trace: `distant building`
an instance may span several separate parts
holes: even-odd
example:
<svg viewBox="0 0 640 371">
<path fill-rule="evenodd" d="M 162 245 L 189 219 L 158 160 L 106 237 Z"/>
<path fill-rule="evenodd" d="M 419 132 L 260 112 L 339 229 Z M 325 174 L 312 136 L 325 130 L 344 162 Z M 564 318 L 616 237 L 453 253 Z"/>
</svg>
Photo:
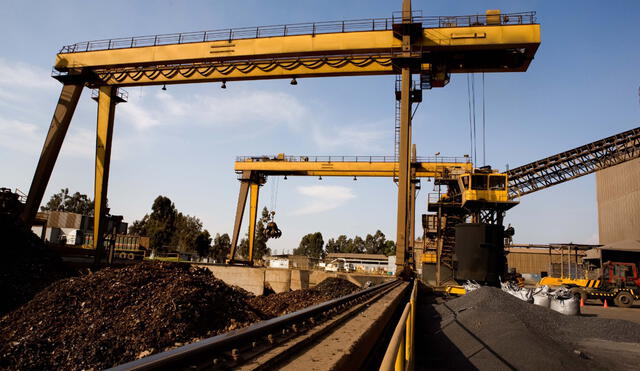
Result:
<svg viewBox="0 0 640 371">
<path fill-rule="evenodd" d="M 370 254 L 348 253 L 331 253 L 326 256 L 325 261 L 331 261 L 337 259 L 344 259 L 347 264 L 351 264 L 356 271 L 371 272 L 386 272 L 388 265 L 388 257 L 383 254 Z"/>
<path fill-rule="evenodd" d="M 308 269 L 312 269 L 318 266 L 320 259 L 299 255 L 293 255 L 284 254 L 280 255 L 265 256 L 263 259 L 265 260 L 267 267 L 273 268 Z"/>
</svg>

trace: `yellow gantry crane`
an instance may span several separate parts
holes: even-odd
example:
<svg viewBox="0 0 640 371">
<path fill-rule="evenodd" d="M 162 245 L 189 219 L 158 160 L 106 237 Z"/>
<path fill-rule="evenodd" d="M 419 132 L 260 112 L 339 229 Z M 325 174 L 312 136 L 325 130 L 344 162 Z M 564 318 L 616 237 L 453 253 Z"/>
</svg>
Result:
<svg viewBox="0 0 640 371">
<path fill-rule="evenodd" d="M 302 176 L 329 177 L 394 177 L 398 164 L 394 156 L 286 156 L 282 153 L 272 157 L 265 156 L 238 157 L 233 168 L 239 174 L 240 188 L 237 206 L 229 262 L 234 263 L 252 264 L 259 193 L 259 189 L 266 181 L 269 176 Z M 419 178 L 449 179 L 467 173 L 474 168 L 469 157 L 460 158 L 442 157 L 424 159 L 416 158 L 414 145 L 411 167 L 411 177 L 413 186 L 411 190 L 409 208 L 411 215 L 415 215 L 415 185 Z M 238 241 L 247 198 L 249 201 L 248 255 L 244 261 L 236 260 L 236 254 Z M 415 222 L 413 217 L 408 220 L 410 236 L 414 235 Z"/>
<path fill-rule="evenodd" d="M 400 102 L 399 149 L 396 172 L 398 179 L 397 265 L 403 265 L 408 244 L 410 195 L 411 106 L 421 95 L 421 88 L 445 87 L 451 73 L 490 72 L 517 72 L 526 71 L 540 43 L 540 31 L 533 12 L 502 14 L 498 11 L 489 11 L 484 15 L 441 17 L 423 17 L 411 10 L 411 0 L 403 0 L 402 11 L 390 18 L 298 24 L 123 38 L 83 42 L 65 46 L 57 53 L 53 76 L 63 84 L 61 92 L 31 185 L 22 218 L 29 224 L 33 221 L 42 199 L 80 96 L 84 87 L 97 89 L 98 108 L 94 197 L 95 203 L 94 238 L 98 261 L 101 255 L 105 211 L 116 104 L 127 100 L 120 87 L 217 82 L 244 80 L 371 75 L 401 75 L 401 83 L 397 98 Z M 412 84 L 413 75 L 419 76 L 420 84 Z"/>
</svg>

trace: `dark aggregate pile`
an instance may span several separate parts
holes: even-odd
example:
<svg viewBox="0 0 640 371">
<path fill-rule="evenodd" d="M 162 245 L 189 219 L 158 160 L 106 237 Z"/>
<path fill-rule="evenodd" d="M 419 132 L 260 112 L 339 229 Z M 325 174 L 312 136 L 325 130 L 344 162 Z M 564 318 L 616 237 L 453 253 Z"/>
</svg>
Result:
<svg viewBox="0 0 640 371">
<path fill-rule="evenodd" d="M 358 286 L 346 280 L 339 278 L 327 278 L 313 288 L 273 294 L 266 296 L 261 296 L 249 299 L 249 303 L 253 308 L 262 313 L 264 319 L 280 316 L 289 313 L 317 304 L 352 293 L 360 289 Z"/>
<path fill-rule="evenodd" d="M 205 337 L 212 336 L 258 321 L 261 316 L 253 311 L 245 302 L 251 295 L 243 290 L 229 286 L 214 277 L 209 270 L 194 268 L 186 264 L 156 263 L 147 262 L 120 268 L 108 268 L 83 276 L 59 281 L 40 293 L 32 301 L 0 319 L 0 368 L 17 369 L 61 369 L 70 370 L 106 368 Z"/>
<path fill-rule="evenodd" d="M 489 349 L 497 354 L 513 367 L 517 369 L 562 369 L 567 370 L 615 368 L 615 362 L 600 354 L 597 348 L 584 348 L 585 341 L 597 339 L 607 342 L 620 342 L 640 344 L 640 325 L 629 321 L 579 316 L 567 316 L 546 308 L 527 303 L 493 287 L 483 287 L 459 298 L 434 306 L 435 310 L 440 318 L 440 326 L 447 333 L 446 325 L 456 321 L 463 326 Z"/>
<path fill-rule="evenodd" d="M 17 308 L 33 298 L 35 294 L 59 279 L 70 277 L 75 273 L 65 267 L 59 257 L 53 252 L 45 247 L 43 242 L 27 227 L 20 221 L 8 215 L 0 215 L 0 250 L 2 254 L 0 261 L 0 292 L 2 296 L 0 303 L 0 315 L 3 315 Z"/>
</svg>

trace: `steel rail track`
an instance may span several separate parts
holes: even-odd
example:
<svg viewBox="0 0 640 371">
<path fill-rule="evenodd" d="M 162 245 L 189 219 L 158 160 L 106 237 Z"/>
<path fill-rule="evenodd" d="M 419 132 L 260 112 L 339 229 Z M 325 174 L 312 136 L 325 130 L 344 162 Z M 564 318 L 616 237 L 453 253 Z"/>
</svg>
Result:
<svg viewBox="0 0 640 371">
<path fill-rule="evenodd" d="M 177 348 L 117 366 L 110 369 L 114 371 L 133 370 L 177 370 L 226 369 L 239 366 L 246 361 L 270 350 L 286 341 L 298 336 L 363 302 L 379 294 L 387 292 L 401 283 L 401 281 L 391 281 L 332 300 L 309 307 L 289 314 L 264 321 L 258 322 L 248 327 L 236 330 Z"/>
</svg>

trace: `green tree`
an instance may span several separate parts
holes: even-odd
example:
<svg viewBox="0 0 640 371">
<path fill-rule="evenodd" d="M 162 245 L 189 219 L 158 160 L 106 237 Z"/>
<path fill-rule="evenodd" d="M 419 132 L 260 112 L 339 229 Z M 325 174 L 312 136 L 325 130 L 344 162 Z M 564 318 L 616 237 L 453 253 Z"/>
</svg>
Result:
<svg viewBox="0 0 640 371">
<path fill-rule="evenodd" d="M 149 215 L 147 213 L 141 220 L 137 220 L 132 223 L 129 227 L 129 234 L 141 236 L 147 236 L 146 227 L 149 219 Z"/>
<path fill-rule="evenodd" d="M 229 235 L 225 233 L 225 234 L 221 235 L 217 233 L 213 240 L 213 244 L 211 252 L 212 257 L 214 258 L 216 262 L 224 262 L 230 253 L 231 243 Z"/>
<path fill-rule="evenodd" d="M 365 252 L 369 254 L 384 254 L 385 250 L 386 239 L 384 233 L 379 230 L 377 230 L 374 235 L 368 234 L 364 240 Z"/>
<path fill-rule="evenodd" d="M 94 203 L 87 195 L 77 192 L 70 194 L 68 188 L 65 188 L 52 196 L 45 206 L 41 206 L 41 211 L 60 211 L 76 213 L 84 215 L 93 215 Z"/>
<path fill-rule="evenodd" d="M 351 252 L 353 243 L 353 240 L 346 237 L 346 235 L 341 235 L 336 239 L 330 239 L 327 243 L 326 249 L 326 253 L 344 253 Z"/>
<path fill-rule="evenodd" d="M 175 206 L 169 198 L 162 196 L 158 196 L 154 201 L 151 214 L 149 216 L 145 226 L 145 231 L 150 240 L 150 247 L 155 250 L 165 252 L 170 244 L 172 240 L 175 229 L 175 223 L 177 215 Z"/>
<path fill-rule="evenodd" d="M 359 236 L 357 236 L 353 239 L 352 243 L 347 246 L 347 253 L 364 253 L 365 249 L 365 243 L 363 239 Z"/>
<path fill-rule="evenodd" d="M 395 242 L 391 240 L 388 240 L 385 242 L 384 253 L 387 256 L 392 256 L 396 254 L 396 246 Z"/>
<path fill-rule="evenodd" d="M 293 250 L 293 255 L 302 255 L 315 258 L 323 258 L 325 254 L 323 249 L 324 241 L 321 233 L 319 232 L 308 234 L 302 237 L 299 247 Z"/>
<path fill-rule="evenodd" d="M 212 239 L 209 232 L 205 229 L 204 231 L 200 232 L 196 237 L 194 242 L 195 246 L 195 249 L 200 257 L 207 257 L 211 248 Z"/>
<path fill-rule="evenodd" d="M 175 219 L 175 231 L 171 239 L 171 245 L 177 247 L 178 251 L 185 252 L 189 252 L 196 251 L 196 239 L 202 232 L 202 222 L 196 217 L 183 214 L 178 212 Z"/>
<path fill-rule="evenodd" d="M 270 255 L 270 250 L 267 245 L 268 238 L 264 233 L 267 223 L 272 220 L 272 216 L 268 209 L 265 206 L 262 211 L 261 216 L 256 224 L 256 233 L 254 243 L 253 259 L 260 259 L 264 256 Z M 241 255 L 246 258 L 248 257 L 248 239 L 244 245 L 242 241 L 238 247 Z"/>
</svg>

